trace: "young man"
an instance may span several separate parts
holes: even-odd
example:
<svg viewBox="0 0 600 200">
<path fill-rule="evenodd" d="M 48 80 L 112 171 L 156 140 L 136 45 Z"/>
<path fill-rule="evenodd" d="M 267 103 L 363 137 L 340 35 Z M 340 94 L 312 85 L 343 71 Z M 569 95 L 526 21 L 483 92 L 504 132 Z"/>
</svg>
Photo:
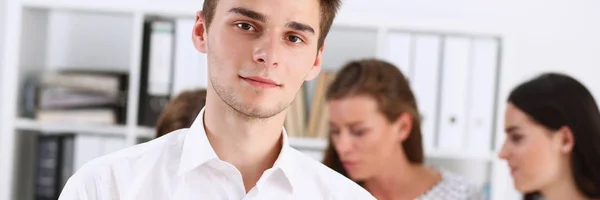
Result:
<svg viewBox="0 0 600 200">
<path fill-rule="evenodd" d="M 197 14 L 192 37 L 196 50 L 207 54 L 209 77 L 206 105 L 189 129 L 181 129 L 144 144 L 138 145 L 95 160 L 82 167 L 69 181 L 63 191 L 60 199 L 142 199 L 146 200 L 171 199 L 183 200 L 192 199 L 303 199 L 374 199 L 370 194 L 356 184 L 316 161 L 291 148 L 283 128 L 286 107 L 291 103 L 304 81 L 314 79 L 320 70 L 324 39 L 340 4 L 339 0 L 205 0 L 203 10 Z"/>
</svg>

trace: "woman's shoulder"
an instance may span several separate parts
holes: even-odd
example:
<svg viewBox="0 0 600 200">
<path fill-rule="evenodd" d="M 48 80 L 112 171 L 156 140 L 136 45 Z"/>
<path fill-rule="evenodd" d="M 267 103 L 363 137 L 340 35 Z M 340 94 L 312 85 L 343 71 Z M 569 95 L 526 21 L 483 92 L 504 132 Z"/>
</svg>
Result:
<svg viewBox="0 0 600 200">
<path fill-rule="evenodd" d="M 417 199 L 420 200 L 439 200 L 443 199 L 464 200 L 476 200 L 483 199 L 477 187 L 461 176 L 448 171 L 441 169 L 437 169 L 441 174 L 442 178 L 439 182 L 426 193 Z"/>
</svg>

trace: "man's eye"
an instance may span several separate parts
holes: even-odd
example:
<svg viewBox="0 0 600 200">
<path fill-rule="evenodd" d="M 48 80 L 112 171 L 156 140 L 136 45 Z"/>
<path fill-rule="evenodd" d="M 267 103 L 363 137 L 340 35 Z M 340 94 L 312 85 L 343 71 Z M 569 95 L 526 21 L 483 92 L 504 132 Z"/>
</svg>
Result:
<svg viewBox="0 0 600 200">
<path fill-rule="evenodd" d="M 255 31 L 256 29 L 251 25 L 247 23 L 239 23 L 235 25 L 239 26 L 238 27 L 244 30 L 251 31 Z"/>
<path fill-rule="evenodd" d="M 287 39 L 293 43 L 300 43 L 304 41 L 300 38 L 300 37 L 292 35 L 290 37 L 289 35 Z"/>
</svg>

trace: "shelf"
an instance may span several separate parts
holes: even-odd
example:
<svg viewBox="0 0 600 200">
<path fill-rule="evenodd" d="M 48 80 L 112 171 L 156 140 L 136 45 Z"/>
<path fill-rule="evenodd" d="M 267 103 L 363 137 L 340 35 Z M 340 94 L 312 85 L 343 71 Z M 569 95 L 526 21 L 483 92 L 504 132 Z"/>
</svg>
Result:
<svg viewBox="0 0 600 200">
<path fill-rule="evenodd" d="M 140 138 L 149 139 L 153 139 L 155 135 L 155 132 L 153 128 L 147 127 L 138 126 L 136 129 L 135 133 L 136 137 Z"/>
<path fill-rule="evenodd" d="M 80 133 L 97 134 L 113 136 L 123 136 L 127 135 L 127 127 L 123 125 L 102 125 L 80 124 L 69 124 L 59 123 L 39 122 L 32 119 L 20 118 L 16 122 L 16 129 L 21 130 L 39 131 L 47 134 L 60 133 Z M 493 153 L 482 154 L 484 153 L 468 153 L 456 151 L 451 151 L 433 150 L 435 151 L 426 152 L 426 157 L 436 159 L 457 159 L 464 160 L 487 161 L 491 161 L 496 160 L 496 155 Z M 289 145 L 299 150 L 324 151 L 327 146 L 327 140 L 315 138 L 303 138 L 289 137 Z M 134 132 L 135 136 L 139 138 L 152 139 L 154 136 L 154 129 L 147 127 L 137 127 Z"/>
<path fill-rule="evenodd" d="M 434 150 L 436 151 L 426 152 L 426 158 L 439 159 L 464 160 L 483 161 L 487 162 L 490 161 L 494 161 L 497 157 L 495 153 L 490 153 L 484 154 L 480 153 L 478 154 L 468 153 L 456 151 L 450 151 Z M 304 150 L 323 151 L 327 148 L 327 140 L 323 139 L 313 138 L 299 138 L 289 137 L 290 146 L 291 146 L 300 150 Z"/>
<path fill-rule="evenodd" d="M 435 151 L 427 152 L 425 153 L 427 158 L 440 159 L 466 160 L 479 161 L 492 161 L 496 160 L 497 156 L 493 153 L 470 153 L 458 151 L 453 151 L 433 150 Z"/>
<path fill-rule="evenodd" d="M 326 149 L 327 145 L 327 140 L 323 139 L 315 138 L 302 138 L 290 137 L 288 138 L 290 146 L 299 150 L 308 150 L 323 151 Z"/>
<path fill-rule="evenodd" d="M 16 120 L 15 128 L 19 130 L 24 130 L 37 131 L 42 132 L 47 134 L 58 133 L 84 133 L 105 135 L 114 136 L 125 136 L 127 133 L 127 128 L 123 125 L 104 125 L 82 124 L 51 123 L 49 122 L 41 122 L 31 119 L 24 118 L 20 118 Z"/>
</svg>

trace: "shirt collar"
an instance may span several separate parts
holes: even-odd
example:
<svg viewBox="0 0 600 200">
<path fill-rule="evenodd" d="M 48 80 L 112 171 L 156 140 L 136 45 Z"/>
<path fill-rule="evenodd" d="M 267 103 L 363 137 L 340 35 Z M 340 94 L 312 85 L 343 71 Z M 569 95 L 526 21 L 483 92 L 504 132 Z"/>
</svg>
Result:
<svg viewBox="0 0 600 200">
<path fill-rule="evenodd" d="M 289 144 L 289 140 L 285 128 L 282 128 L 282 148 L 278 157 L 273 166 L 274 169 L 278 169 L 282 171 L 287 180 L 288 185 L 291 193 L 293 192 L 294 184 L 298 180 L 296 176 L 299 171 L 297 171 L 296 159 L 293 153 L 294 153 L 292 148 Z"/>
<path fill-rule="evenodd" d="M 184 137 L 183 145 L 178 173 L 181 174 L 190 171 L 195 168 L 205 163 L 210 160 L 214 159 L 218 159 L 217 155 L 212 148 L 208 140 L 204 127 L 204 108 L 203 108 L 190 127 L 187 131 Z"/>
<path fill-rule="evenodd" d="M 203 108 L 185 135 L 178 172 L 181 175 L 194 169 L 213 159 L 219 159 L 216 153 L 210 144 L 207 137 L 204 125 L 204 116 L 205 108 Z M 282 148 L 273 166 L 273 170 L 281 170 L 286 178 L 290 192 L 293 192 L 293 183 L 298 180 L 296 176 L 297 174 L 297 167 L 294 151 L 289 144 L 289 140 L 285 128 L 282 128 Z M 267 180 L 272 177 L 263 177 Z M 260 187 L 260 186 L 257 182 L 257 186 Z"/>
</svg>

